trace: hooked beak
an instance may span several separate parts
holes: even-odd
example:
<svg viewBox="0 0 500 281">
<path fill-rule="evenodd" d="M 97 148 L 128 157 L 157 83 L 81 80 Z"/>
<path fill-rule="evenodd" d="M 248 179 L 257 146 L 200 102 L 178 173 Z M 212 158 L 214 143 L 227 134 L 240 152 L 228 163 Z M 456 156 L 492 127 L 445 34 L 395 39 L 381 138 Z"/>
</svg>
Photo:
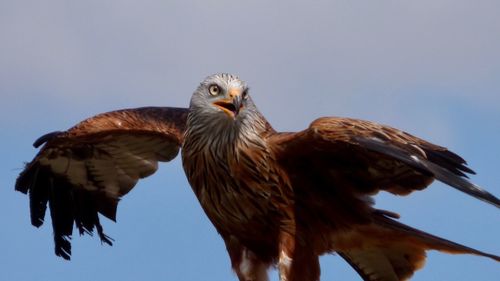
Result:
<svg viewBox="0 0 500 281">
<path fill-rule="evenodd" d="M 239 89 L 231 89 L 229 92 L 229 98 L 219 100 L 213 103 L 216 106 L 225 112 L 229 116 L 234 118 L 238 115 L 240 111 L 243 106 L 242 97 L 242 91 Z"/>
</svg>

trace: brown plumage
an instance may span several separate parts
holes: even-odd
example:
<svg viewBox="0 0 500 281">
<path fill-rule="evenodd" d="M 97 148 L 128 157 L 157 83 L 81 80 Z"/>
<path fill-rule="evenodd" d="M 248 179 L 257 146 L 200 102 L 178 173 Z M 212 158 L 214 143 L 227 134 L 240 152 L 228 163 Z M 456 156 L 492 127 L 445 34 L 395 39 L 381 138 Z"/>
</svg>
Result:
<svg viewBox="0 0 500 281">
<path fill-rule="evenodd" d="M 47 134 L 35 142 L 35 147 L 45 144 L 33 161 L 28 164 L 16 182 L 16 190 L 30 194 L 31 222 L 38 227 L 43 223 L 47 203 L 51 214 L 57 255 L 69 260 L 71 252 L 70 240 L 74 223 L 81 233 L 90 233 L 95 229 L 103 241 L 111 245 L 111 239 L 105 235 L 99 222 L 99 213 L 114 221 L 119 198 L 131 190 L 138 180 L 155 172 L 159 161 L 169 161 L 175 157 L 181 146 L 184 170 L 193 190 L 205 212 L 224 240 L 234 269 L 239 280 L 268 281 L 267 268 L 277 264 L 281 280 L 319 281 L 320 272 L 318 256 L 336 252 L 352 266 L 364 280 L 375 281 L 406 280 L 424 264 L 426 250 L 486 256 L 500 262 L 500 258 L 432 235 L 397 222 L 398 214 L 374 208 L 371 196 L 382 190 L 399 195 L 406 195 L 425 188 L 435 179 L 500 208 L 499 199 L 468 181 L 466 174 L 473 173 L 462 158 L 445 148 L 432 144 L 399 130 L 366 121 L 345 118 L 327 117 L 316 120 L 306 130 L 295 133 L 277 133 L 259 112 L 248 95 L 247 86 L 234 75 L 212 75 L 203 81 L 193 95 L 189 109 L 155 107 L 123 110 L 102 114 L 86 120 L 65 132 Z"/>
</svg>

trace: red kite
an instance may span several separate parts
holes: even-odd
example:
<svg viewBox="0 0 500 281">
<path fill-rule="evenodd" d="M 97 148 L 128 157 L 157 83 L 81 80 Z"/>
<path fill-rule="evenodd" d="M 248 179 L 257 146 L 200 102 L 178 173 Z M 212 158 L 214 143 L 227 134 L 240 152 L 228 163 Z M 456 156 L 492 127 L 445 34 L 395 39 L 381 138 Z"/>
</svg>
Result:
<svg viewBox="0 0 500 281">
<path fill-rule="evenodd" d="M 333 117 L 318 118 L 304 131 L 293 133 L 277 133 L 256 108 L 249 95 L 246 83 L 228 73 L 207 77 L 193 94 L 189 108 L 152 107 L 122 110 L 101 114 L 86 120 L 66 131 L 47 134 L 34 143 L 35 148 L 44 145 L 34 160 L 29 163 L 16 181 L 16 190 L 25 193 L 29 192 L 32 224 L 38 227 L 43 224 L 48 202 L 53 226 L 56 255 L 69 260 L 71 252 L 70 238 L 75 224 L 81 234 L 97 231 L 102 241 L 111 245 L 111 239 L 103 233 L 98 213 L 115 221 L 118 200 L 133 188 L 139 179 L 156 172 L 158 161 L 172 161 L 181 147 L 184 170 L 191 186 L 205 212 L 225 242 L 235 272 L 240 280 L 265 281 L 269 266 L 277 265 L 282 281 L 319 281 L 320 273 L 318 256 L 336 252 L 350 264 L 364 280 L 377 281 L 406 280 L 423 265 L 427 249 L 457 254 L 474 254 L 500 261 L 499 257 L 437 237 L 398 222 L 396 213 L 375 208 L 371 196 L 382 190 L 401 196 L 425 188 L 435 179 L 500 208 L 500 200 L 467 180 L 467 174 L 474 173 L 462 158 L 443 147 L 432 144 L 402 131 L 367 121 Z"/>
</svg>

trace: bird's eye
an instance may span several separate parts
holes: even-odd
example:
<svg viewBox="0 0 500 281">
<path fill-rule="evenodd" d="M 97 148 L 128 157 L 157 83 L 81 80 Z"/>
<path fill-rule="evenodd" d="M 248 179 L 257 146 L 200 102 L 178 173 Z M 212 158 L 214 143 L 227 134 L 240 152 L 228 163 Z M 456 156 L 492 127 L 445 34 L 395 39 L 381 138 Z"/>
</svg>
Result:
<svg viewBox="0 0 500 281">
<path fill-rule="evenodd" d="M 248 98 L 248 93 L 246 89 L 242 94 L 242 98 L 243 100 L 247 100 Z"/>
<path fill-rule="evenodd" d="M 212 96 L 216 96 L 220 94 L 220 89 L 218 85 L 211 85 L 209 88 L 209 92 Z"/>
</svg>

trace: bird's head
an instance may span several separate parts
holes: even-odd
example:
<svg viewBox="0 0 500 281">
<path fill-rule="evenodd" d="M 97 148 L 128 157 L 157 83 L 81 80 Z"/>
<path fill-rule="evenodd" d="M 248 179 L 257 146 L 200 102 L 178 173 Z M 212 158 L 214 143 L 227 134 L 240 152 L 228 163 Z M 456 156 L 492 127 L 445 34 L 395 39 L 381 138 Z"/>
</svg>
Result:
<svg viewBox="0 0 500 281">
<path fill-rule="evenodd" d="M 218 119 L 222 122 L 240 122 L 246 118 L 255 108 L 255 107 L 249 96 L 247 84 L 236 76 L 229 74 L 216 74 L 208 77 L 201 83 L 194 93 L 191 100 L 190 107 L 191 112 L 201 117 L 212 119 Z"/>
<path fill-rule="evenodd" d="M 187 123 L 187 128 L 186 135 L 199 134 L 205 136 L 234 136 L 234 140 L 239 137 L 248 139 L 273 129 L 258 110 L 249 95 L 247 84 L 236 76 L 229 74 L 216 74 L 208 77 L 202 81 L 194 93 L 191 99 Z"/>
</svg>

